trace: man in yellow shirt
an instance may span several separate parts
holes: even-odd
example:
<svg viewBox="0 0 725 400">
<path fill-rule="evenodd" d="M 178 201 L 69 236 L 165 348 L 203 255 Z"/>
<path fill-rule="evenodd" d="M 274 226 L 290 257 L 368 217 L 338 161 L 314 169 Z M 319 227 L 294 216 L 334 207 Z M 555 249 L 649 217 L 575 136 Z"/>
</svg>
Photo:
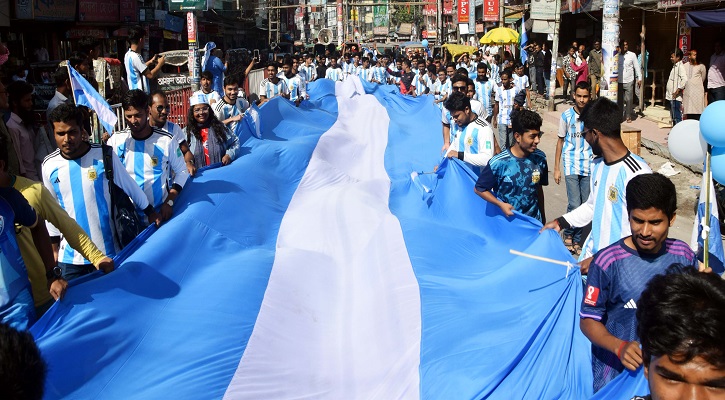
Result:
<svg viewBox="0 0 725 400">
<path fill-rule="evenodd" d="M 77 223 L 67 213 L 58 203 L 48 190 L 41 183 L 19 176 L 13 175 L 7 172 L 7 162 L 6 157 L 7 143 L 0 137 L 0 186 L 6 187 L 11 186 L 20 192 L 40 217 L 53 224 L 66 238 L 68 242 L 75 250 L 79 252 L 97 268 L 107 273 L 114 269 L 114 261 L 101 252 Z M 21 253 L 27 269 L 38 319 L 52 304 L 53 297 L 48 289 L 50 285 L 61 285 L 64 293 L 67 284 L 56 267 L 57 273 L 46 275 L 45 266 L 35 247 L 30 230 L 22 227 L 17 233 L 17 238 Z"/>
</svg>

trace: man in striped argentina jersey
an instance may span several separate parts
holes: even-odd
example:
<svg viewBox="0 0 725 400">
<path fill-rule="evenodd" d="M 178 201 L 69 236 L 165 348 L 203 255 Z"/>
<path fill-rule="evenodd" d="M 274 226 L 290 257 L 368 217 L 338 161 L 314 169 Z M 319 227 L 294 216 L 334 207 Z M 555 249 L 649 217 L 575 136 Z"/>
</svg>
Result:
<svg viewBox="0 0 725 400">
<path fill-rule="evenodd" d="M 274 62 L 270 62 L 266 68 L 267 78 L 260 82 L 259 92 L 260 100 L 259 105 L 263 104 L 272 98 L 278 96 L 289 98 L 289 90 L 285 81 L 279 78 L 278 68 L 279 68 L 278 64 Z M 224 119 L 217 115 L 218 118 L 224 122 Z M 241 115 L 240 113 L 239 119 L 241 119 Z"/>
<path fill-rule="evenodd" d="M 83 140 L 83 113 L 76 106 L 69 104 L 61 104 L 50 114 L 50 120 L 53 125 L 56 142 L 59 148 L 44 159 L 42 170 L 43 184 L 69 215 L 81 226 L 101 252 L 111 257 L 115 256 L 120 249 L 112 223 L 109 184 L 105 171 L 103 151 L 101 144 L 91 144 Z M 112 152 L 113 180 L 133 201 L 137 208 L 142 209 L 151 222 L 161 224 L 161 216 L 157 213 L 140 187 L 128 173 L 116 154 Z M 61 239 L 58 255 L 58 264 L 63 271 L 64 276 L 76 277 L 94 271 L 95 267 L 69 245 L 66 239 Z"/>
<path fill-rule="evenodd" d="M 561 171 L 562 151 L 563 157 L 564 171 L 568 202 L 567 211 L 571 211 L 581 205 L 588 198 L 590 189 L 589 182 L 592 154 L 591 148 L 582 135 L 584 124 L 579 120 L 579 115 L 590 99 L 590 87 L 588 82 L 584 81 L 577 84 L 575 91 L 575 105 L 561 114 L 556 151 L 554 180 L 558 185 L 561 180 Z M 565 245 L 571 250 L 575 250 L 582 241 L 582 228 L 573 228 L 564 231 Z"/>
<path fill-rule="evenodd" d="M 452 88 L 451 83 L 444 69 L 439 69 L 438 74 L 438 80 L 433 84 L 433 90 L 435 98 L 434 103 L 439 109 L 443 110 L 444 104 L 451 92 Z"/>
<path fill-rule="evenodd" d="M 496 151 L 495 141 L 492 129 L 484 120 L 471 111 L 471 105 L 470 100 L 462 91 L 456 91 L 446 100 L 445 105 L 450 112 L 455 122 L 456 129 L 460 129 L 460 133 L 456 135 L 447 152 L 445 157 L 452 158 L 457 158 L 475 167 L 474 171 L 479 173 L 479 168 L 485 166 L 493 156 Z"/>
<path fill-rule="evenodd" d="M 474 82 L 475 88 L 475 99 L 481 102 L 487 113 L 487 117 L 484 118 L 489 122 L 491 122 L 494 103 L 493 96 L 495 92 L 496 84 L 487 77 L 487 65 L 481 62 L 477 66 L 477 76 Z"/>
<path fill-rule="evenodd" d="M 417 68 L 415 71 L 415 78 L 413 82 L 415 87 L 415 91 L 416 95 L 420 95 L 429 94 L 431 90 L 432 83 L 429 78 L 427 72 L 425 61 L 420 60 L 417 64 Z"/>
<path fill-rule="evenodd" d="M 302 79 L 304 81 L 305 85 L 317 79 L 317 68 L 313 62 L 313 57 L 310 53 L 304 56 L 304 64 L 300 66 L 298 73 Z"/>
<path fill-rule="evenodd" d="M 381 84 L 387 84 L 388 82 L 389 76 L 387 72 L 386 64 L 387 66 L 387 58 L 378 58 L 375 65 L 372 69 L 374 75 L 373 82 Z"/>
<path fill-rule="evenodd" d="M 592 149 L 595 158 L 592 163 L 590 179 L 590 194 L 586 202 L 577 208 L 546 224 L 542 229 L 553 229 L 557 231 L 572 227 L 583 227 L 592 221 L 592 229 L 584 244 L 580 258 L 580 268 L 583 275 L 587 273 L 592 256 L 601 249 L 631 234 L 627 211 L 626 196 L 626 185 L 634 176 L 646 173 L 651 173 L 651 169 L 643 159 L 631 153 L 621 140 L 620 129 L 621 111 L 617 104 L 606 98 L 599 98 L 585 105 L 579 118 L 584 124 L 583 136 Z"/>
<path fill-rule="evenodd" d="M 139 89 L 149 93 L 150 89 L 148 79 L 152 79 L 156 77 L 165 63 L 165 56 L 155 56 L 146 63 L 143 58 L 139 51 L 144 48 L 145 34 L 145 30 L 139 26 L 135 26 L 129 29 L 128 35 L 128 39 L 130 46 L 128 51 L 124 57 L 124 64 L 127 74 L 127 83 L 130 90 Z M 155 62 L 158 64 L 152 69 L 148 67 Z"/>
<path fill-rule="evenodd" d="M 442 129 L 443 137 L 443 144 L 442 153 L 447 152 L 450 145 L 461 131 L 457 126 L 451 112 L 447 108 L 443 107 L 441 114 Z M 452 92 L 461 92 L 465 94 L 468 82 L 468 78 L 462 75 L 457 74 L 450 80 Z M 485 120 L 486 114 L 482 104 L 478 101 L 469 97 L 470 107 L 471 111 L 476 114 L 477 118 L 481 118 Z"/>
<path fill-rule="evenodd" d="M 168 116 L 170 109 L 166 95 L 162 90 L 154 90 L 150 96 L 151 102 L 149 109 L 149 122 L 152 126 L 163 130 L 171 134 L 178 145 L 183 155 L 186 166 L 190 176 L 194 176 L 196 169 L 194 162 L 194 158 L 189 149 L 186 135 L 180 127 L 173 122 L 168 120 Z"/>
<path fill-rule="evenodd" d="M 288 57 L 283 61 L 282 72 L 277 76 L 284 81 L 289 93 L 289 99 L 295 103 L 295 105 L 299 106 L 300 102 L 307 98 L 306 88 L 298 74 L 294 73 L 292 59 Z"/>
<path fill-rule="evenodd" d="M 239 82 L 236 76 L 230 75 L 225 78 L 224 83 L 224 95 L 221 100 L 216 102 L 212 107 L 216 117 L 229 128 L 230 132 L 235 133 L 237 124 L 241 120 L 244 113 L 249 107 L 249 102 L 244 98 L 239 96 Z"/>
<path fill-rule="evenodd" d="M 496 88 L 494 96 L 495 101 L 492 122 L 494 128 L 498 128 L 498 134 L 499 144 L 502 149 L 510 147 L 513 143 L 513 132 L 512 128 L 511 115 L 514 105 L 514 100 L 517 94 L 511 75 L 510 70 L 505 70 L 500 73 L 502 85 Z"/>
<path fill-rule="evenodd" d="M 325 73 L 325 78 L 334 81 L 343 81 L 343 73 L 341 69 L 337 63 L 334 57 L 330 59 L 330 64 Z"/>
<path fill-rule="evenodd" d="M 178 143 L 171 134 L 150 124 L 148 120 L 148 96 L 141 91 L 133 90 L 126 93 L 122 100 L 122 106 L 127 124 L 126 129 L 111 136 L 108 143 L 124 165 L 126 170 L 141 188 L 154 208 L 160 211 L 163 221 L 170 219 L 173 213 L 174 202 L 188 179 L 189 175 Z M 171 174 L 173 170 L 174 175 L 172 184 Z"/>
<path fill-rule="evenodd" d="M 361 80 L 369 82 L 373 82 L 374 76 L 374 70 L 370 66 L 370 59 L 367 57 L 362 57 L 362 65 L 358 69 L 357 74 Z"/>
</svg>

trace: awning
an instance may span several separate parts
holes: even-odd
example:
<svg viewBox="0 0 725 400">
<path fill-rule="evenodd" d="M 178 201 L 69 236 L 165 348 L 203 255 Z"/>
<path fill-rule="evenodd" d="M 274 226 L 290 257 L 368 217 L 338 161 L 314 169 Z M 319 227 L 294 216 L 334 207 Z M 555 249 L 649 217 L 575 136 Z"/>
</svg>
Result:
<svg viewBox="0 0 725 400">
<path fill-rule="evenodd" d="M 725 9 L 715 9 L 717 10 L 695 11 L 686 12 L 686 22 L 687 26 L 692 28 L 696 27 L 717 26 L 725 26 Z"/>
</svg>

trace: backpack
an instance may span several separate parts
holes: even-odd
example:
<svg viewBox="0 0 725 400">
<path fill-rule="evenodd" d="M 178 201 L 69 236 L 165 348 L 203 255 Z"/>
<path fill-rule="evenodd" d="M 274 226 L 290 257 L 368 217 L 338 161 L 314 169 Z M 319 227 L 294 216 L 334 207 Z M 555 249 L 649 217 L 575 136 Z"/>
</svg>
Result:
<svg viewBox="0 0 725 400">
<path fill-rule="evenodd" d="M 103 159 L 106 177 L 108 181 L 111 203 L 111 207 L 110 211 L 114 233 L 114 238 L 121 249 L 125 247 L 146 228 L 141 222 L 132 201 L 122 188 L 115 184 L 113 172 L 112 153 L 112 148 L 107 145 L 102 145 Z"/>
</svg>

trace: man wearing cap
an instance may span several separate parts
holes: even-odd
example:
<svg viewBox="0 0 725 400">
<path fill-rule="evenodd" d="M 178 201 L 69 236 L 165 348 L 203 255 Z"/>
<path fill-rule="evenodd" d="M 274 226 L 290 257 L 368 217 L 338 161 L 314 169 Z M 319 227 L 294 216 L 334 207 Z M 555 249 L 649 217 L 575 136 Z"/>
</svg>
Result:
<svg viewBox="0 0 725 400">
<path fill-rule="evenodd" d="M 139 185 L 154 208 L 160 212 L 163 221 L 170 219 L 173 213 L 174 202 L 189 177 L 179 145 L 170 133 L 151 125 L 148 120 L 148 96 L 140 90 L 131 90 L 123 97 L 122 106 L 128 127 L 124 130 L 111 136 L 108 142 L 125 167 L 126 171 L 130 174 Z M 171 180 L 171 170 L 175 174 Z"/>
</svg>

